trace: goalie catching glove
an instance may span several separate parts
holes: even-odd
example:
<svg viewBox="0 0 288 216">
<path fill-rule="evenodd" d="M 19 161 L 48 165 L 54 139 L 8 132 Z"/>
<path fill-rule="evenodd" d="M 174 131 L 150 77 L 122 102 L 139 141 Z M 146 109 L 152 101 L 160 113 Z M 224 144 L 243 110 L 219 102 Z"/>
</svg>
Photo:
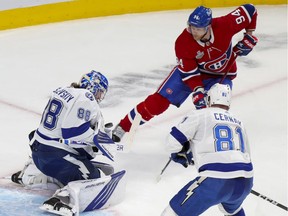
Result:
<svg viewBox="0 0 288 216">
<path fill-rule="evenodd" d="M 252 35 L 245 33 L 243 39 L 236 44 L 233 48 L 233 52 L 237 54 L 239 56 L 245 56 L 249 54 L 253 49 L 256 44 L 257 44 L 258 40 L 258 38 Z"/>
</svg>

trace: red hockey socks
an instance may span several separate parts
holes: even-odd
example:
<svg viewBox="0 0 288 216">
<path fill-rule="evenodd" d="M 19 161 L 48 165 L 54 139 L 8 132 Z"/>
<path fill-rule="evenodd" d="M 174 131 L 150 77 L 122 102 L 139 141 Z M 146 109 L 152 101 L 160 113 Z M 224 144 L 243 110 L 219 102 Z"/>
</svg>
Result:
<svg viewBox="0 0 288 216">
<path fill-rule="evenodd" d="M 154 93 L 154 94 L 148 96 L 144 101 L 140 103 L 134 108 L 121 120 L 119 124 L 125 132 L 128 132 L 130 129 L 133 121 L 137 113 L 141 114 L 142 119 L 140 123 L 140 125 L 141 125 L 148 121 L 156 115 L 158 115 L 164 112 L 169 107 L 170 103 L 168 100 L 158 93 Z"/>
</svg>

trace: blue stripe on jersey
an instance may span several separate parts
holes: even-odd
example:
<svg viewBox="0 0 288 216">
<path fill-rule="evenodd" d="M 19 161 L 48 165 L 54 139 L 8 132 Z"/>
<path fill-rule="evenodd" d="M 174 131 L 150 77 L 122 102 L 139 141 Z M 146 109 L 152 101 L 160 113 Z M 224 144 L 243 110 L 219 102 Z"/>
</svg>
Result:
<svg viewBox="0 0 288 216">
<path fill-rule="evenodd" d="M 254 6 L 255 5 L 249 4 L 245 4 L 243 5 L 242 5 L 247 11 L 249 14 L 251 18 L 252 18 L 252 17 L 256 10 Z"/>
<path fill-rule="evenodd" d="M 170 134 L 179 142 L 183 145 L 183 143 L 187 142 L 188 140 L 184 134 L 175 127 L 172 127 Z"/>
<path fill-rule="evenodd" d="M 36 132 L 41 138 L 46 140 L 55 141 L 59 142 L 59 138 L 52 138 L 45 135 L 41 133 L 37 130 Z"/>
<path fill-rule="evenodd" d="M 62 135 L 64 139 L 68 139 L 72 137 L 78 136 L 86 132 L 90 127 L 90 121 L 89 121 L 87 122 L 86 122 L 78 127 L 66 128 L 62 128 Z"/>
<path fill-rule="evenodd" d="M 199 168 L 199 172 L 205 171 L 207 170 L 223 172 L 231 172 L 236 171 L 243 170 L 248 172 L 253 170 L 253 168 L 252 163 L 217 163 L 213 163 L 209 164 L 206 164 L 202 166 Z"/>
</svg>

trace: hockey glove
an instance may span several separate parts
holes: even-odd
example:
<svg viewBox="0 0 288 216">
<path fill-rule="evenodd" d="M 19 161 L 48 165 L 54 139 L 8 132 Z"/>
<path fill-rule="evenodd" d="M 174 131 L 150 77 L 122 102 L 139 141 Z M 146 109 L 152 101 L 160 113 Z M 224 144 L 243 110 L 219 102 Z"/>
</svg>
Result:
<svg viewBox="0 0 288 216">
<path fill-rule="evenodd" d="M 239 56 L 245 56 L 249 54 L 253 49 L 256 44 L 257 44 L 258 40 L 258 38 L 252 35 L 244 33 L 244 35 L 243 39 L 236 44 L 233 48 L 233 52 L 237 54 Z"/>
<path fill-rule="evenodd" d="M 198 88 L 194 93 L 193 92 L 192 99 L 196 109 L 199 109 L 206 108 L 206 93 L 205 95 L 204 90 L 203 88 Z"/>
<path fill-rule="evenodd" d="M 178 153 L 173 153 L 172 152 L 171 157 L 174 162 L 182 164 L 185 168 L 187 168 L 189 164 L 194 164 L 193 160 L 192 159 L 192 152 L 186 153 L 188 152 L 180 152 Z"/>
<path fill-rule="evenodd" d="M 183 144 L 183 147 L 181 151 L 177 153 L 173 153 L 171 154 L 171 158 L 174 162 L 179 163 L 185 167 L 186 168 L 187 168 L 189 164 L 194 164 L 192 152 L 190 150 L 190 146 L 189 142 L 187 142 Z"/>
</svg>

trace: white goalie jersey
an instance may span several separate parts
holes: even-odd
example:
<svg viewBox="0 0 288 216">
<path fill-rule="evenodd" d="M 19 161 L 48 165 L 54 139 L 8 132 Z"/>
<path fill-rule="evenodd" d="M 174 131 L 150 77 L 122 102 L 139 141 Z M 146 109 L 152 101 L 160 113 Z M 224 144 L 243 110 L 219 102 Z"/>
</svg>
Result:
<svg viewBox="0 0 288 216">
<path fill-rule="evenodd" d="M 88 145 L 86 146 L 74 144 L 68 145 L 64 143 L 60 143 L 60 139 L 66 139 L 76 141 L 80 141 L 92 144 L 94 136 L 97 135 L 100 129 L 103 131 L 104 125 L 104 121 L 99 106 L 91 92 L 85 89 L 69 87 L 61 87 L 54 90 L 42 116 L 41 122 L 35 134 L 34 139 L 43 144 L 58 148 L 63 149 L 75 154 L 79 154 L 75 149 L 78 147 L 84 148 L 88 154 L 93 155 L 92 147 Z"/>
<path fill-rule="evenodd" d="M 173 153 L 181 151 L 182 147 L 181 143 L 189 140 L 195 164 L 200 176 L 205 176 L 219 178 L 228 178 L 244 177 L 249 178 L 253 176 L 253 168 L 251 162 L 249 144 L 243 123 L 238 119 L 231 115 L 227 110 L 214 107 L 191 112 L 180 124 L 175 127 L 173 127 L 167 141 L 169 151 Z"/>
</svg>

